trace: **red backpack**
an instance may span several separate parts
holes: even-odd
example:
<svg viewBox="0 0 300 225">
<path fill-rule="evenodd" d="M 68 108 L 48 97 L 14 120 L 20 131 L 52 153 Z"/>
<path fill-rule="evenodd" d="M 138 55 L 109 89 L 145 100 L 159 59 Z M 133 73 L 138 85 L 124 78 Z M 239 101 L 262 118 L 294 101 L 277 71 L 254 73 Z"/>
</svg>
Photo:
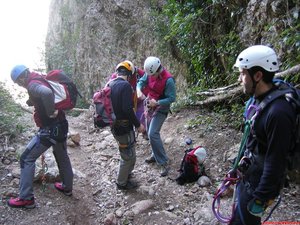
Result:
<svg viewBox="0 0 300 225">
<path fill-rule="evenodd" d="M 197 147 L 190 149 L 186 150 L 180 166 L 180 169 L 178 170 L 180 174 L 179 175 L 176 179 L 177 184 L 182 185 L 186 183 L 194 182 L 198 180 L 199 177 L 206 174 L 205 172 L 205 168 L 203 164 L 199 164 L 197 157 L 194 153 L 199 148 L 201 148 L 201 146 L 197 146 Z"/>
<path fill-rule="evenodd" d="M 95 92 L 93 96 L 93 103 L 95 104 L 94 121 L 94 126 L 96 127 L 103 128 L 107 126 L 112 126 L 113 122 L 115 121 L 116 117 L 113 110 L 111 99 L 111 88 L 114 83 L 113 79 L 106 84 L 104 88 Z"/>
<path fill-rule="evenodd" d="M 47 75 L 42 78 L 35 78 L 32 80 L 39 80 L 45 82 L 46 82 L 53 92 L 54 96 L 55 105 L 55 109 L 62 110 L 68 110 L 72 109 L 76 106 L 77 98 L 78 96 L 82 97 L 81 96 L 74 82 L 61 70 L 51 70 Z"/>
</svg>

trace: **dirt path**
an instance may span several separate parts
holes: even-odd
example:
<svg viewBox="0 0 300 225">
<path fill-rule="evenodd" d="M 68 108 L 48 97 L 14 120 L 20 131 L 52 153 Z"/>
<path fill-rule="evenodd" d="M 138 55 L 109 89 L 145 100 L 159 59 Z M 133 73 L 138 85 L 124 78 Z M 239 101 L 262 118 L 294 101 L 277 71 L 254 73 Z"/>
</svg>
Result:
<svg viewBox="0 0 300 225">
<path fill-rule="evenodd" d="M 139 135 L 137 139 L 137 161 L 133 176 L 140 186 L 136 191 L 121 191 L 116 189 L 115 181 L 119 156 L 115 143 L 108 129 L 97 131 L 93 130 L 90 114 L 83 114 L 78 117 L 69 117 L 71 133 L 79 133 L 81 137 L 80 146 L 69 147 L 69 154 L 72 162 L 75 175 L 73 197 L 67 197 L 53 189 L 53 181 L 49 181 L 44 192 L 40 182 L 35 182 L 35 195 L 38 207 L 32 210 L 14 209 L 7 207 L 5 203 L 9 196 L 18 193 L 18 178 L 14 178 L 13 173 L 10 169 L 11 165 L 0 164 L 1 193 L 0 212 L 0 224 L 106 224 L 155 224 L 159 225 L 172 224 L 220 224 L 215 218 L 211 211 L 212 198 L 225 173 L 229 170 L 230 164 L 226 159 L 230 157 L 233 147 L 237 148 L 240 140 L 240 134 L 235 130 L 229 128 L 227 124 L 221 122 L 215 114 L 197 110 L 184 110 L 178 113 L 169 116 L 162 129 L 162 134 L 168 154 L 171 160 L 171 170 L 169 176 L 164 178 L 159 176 L 159 170 L 157 166 L 144 164 L 144 159 L 150 154 L 150 145 Z M 174 180 L 178 175 L 177 171 L 185 149 L 183 142 L 186 137 L 191 137 L 196 145 L 202 145 L 207 149 L 208 157 L 205 163 L 207 173 L 213 184 L 207 187 L 200 187 L 196 183 L 179 186 Z M 291 188 L 284 188 L 283 201 L 273 215 L 270 221 L 300 221 L 300 190 L 299 185 L 291 184 Z M 194 127 L 190 125 L 188 121 L 200 115 L 204 125 Z M 230 201 L 225 199 L 225 209 L 229 209 Z M 17 160 L 14 164 L 18 164 Z"/>
</svg>

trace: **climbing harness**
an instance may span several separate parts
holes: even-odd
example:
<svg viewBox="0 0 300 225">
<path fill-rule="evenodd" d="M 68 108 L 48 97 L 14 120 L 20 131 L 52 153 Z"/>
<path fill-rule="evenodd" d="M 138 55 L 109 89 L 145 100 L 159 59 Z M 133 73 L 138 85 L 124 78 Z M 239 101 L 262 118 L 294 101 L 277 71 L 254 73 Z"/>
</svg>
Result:
<svg viewBox="0 0 300 225">
<path fill-rule="evenodd" d="M 220 187 L 217 191 L 214 197 L 212 205 L 212 210 L 217 219 L 222 223 L 229 223 L 233 218 L 233 216 L 238 204 L 237 193 L 236 195 L 237 190 L 237 186 L 243 175 L 242 175 L 241 171 L 242 163 L 246 161 L 246 165 L 249 158 L 243 157 L 248 136 L 253 129 L 255 119 L 259 114 L 263 106 L 252 104 L 255 102 L 251 98 L 246 106 L 247 110 L 244 115 L 245 117 L 245 124 L 244 131 L 239 150 L 238 154 L 236 158 L 232 169 L 226 174 L 225 178 Z M 232 203 L 231 216 L 227 217 L 221 214 L 220 210 L 221 202 L 220 200 L 223 193 L 232 185 L 234 185 L 234 190 L 233 194 Z M 281 201 L 281 196 L 280 194 L 276 203 L 270 211 L 270 212 L 264 221 L 265 223 L 269 219 L 276 208 L 277 208 Z"/>
<path fill-rule="evenodd" d="M 153 108 L 152 109 L 149 105 L 149 98 L 146 98 L 144 101 L 144 112 L 142 118 L 143 116 L 142 120 L 144 120 L 145 129 L 148 134 L 149 128 L 149 126 L 153 117 L 155 116 L 159 107 L 160 106 Z"/>
</svg>

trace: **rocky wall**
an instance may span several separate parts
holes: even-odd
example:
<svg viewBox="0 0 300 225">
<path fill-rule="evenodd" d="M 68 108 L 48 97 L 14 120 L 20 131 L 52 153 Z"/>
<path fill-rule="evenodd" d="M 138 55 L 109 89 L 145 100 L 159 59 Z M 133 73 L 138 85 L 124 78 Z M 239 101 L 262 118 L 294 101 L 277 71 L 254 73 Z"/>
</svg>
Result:
<svg viewBox="0 0 300 225">
<path fill-rule="evenodd" d="M 186 68 L 183 63 L 178 63 L 176 59 L 172 57 L 168 50 L 169 46 L 166 42 L 164 51 L 159 47 L 162 40 L 155 36 L 153 25 L 153 16 L 151 13 L 151 7 L 160 8 L 164 1 L 130 0 L 103 0 L 99 1 L 95 0 L 78 1 L 70 0 L 53 0 L 50 7 L 50 19 L 46 44 L 46 51 L 53 51 L 58 46 L 62 45 L 62 54 L 67 54 L 70 60 L 65 63 L 73 65 L 73 72 L 77 81 L 80 85 L 83 93 L 86 97 L 90 98 L 95 89 L 105 83 L 107 79 L 114 71 L 115 66 L 121 61 L 127 59 L 133 61 L 136 66 L 142 67 L 145 59 L 151 55 L 159 57 L 164 65 L 176 78 L 178 89 L 184 88 L 186 82 L 183 75 L 186 73 Z M 48 67 L 64 67 L 64 65 L 59 65 L 61 61 L 52 64 L 48 64 Z M 50 63 L 54 60 L 48 60 Z"/>
</svg>

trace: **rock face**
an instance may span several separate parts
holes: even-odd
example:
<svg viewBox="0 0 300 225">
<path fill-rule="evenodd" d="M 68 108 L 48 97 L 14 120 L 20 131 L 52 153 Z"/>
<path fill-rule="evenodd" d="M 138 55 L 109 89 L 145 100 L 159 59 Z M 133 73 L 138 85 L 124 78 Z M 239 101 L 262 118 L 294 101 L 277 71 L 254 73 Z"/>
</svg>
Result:
<svg viewBox="0 0 300 225">
<path fill-rule="evenodd" d="M 175 77 L 178 92 L 186 87 L 186 81 L 187 67 L 184 61 L 173 55 L 175 49 L 157 33 L 155 29 L 156 18 L 153 9 L 159 12 L 166 1 L 162 0 L 151 1 L 147 0 L 81 0 L 52 0 L 50 7 L 50 15 L 46 45 L 46 59 L 48 69 L 63 68 L 74 75 L 73 77 L 79 85 L 82 93 L 86 98 L 90 98 L 99 85 L 103 86 L 107 79 L 114 71 L 115 66 L 121 61 L 127 59 L 133 61 L 137 67 L 143 67 L 143 63 L 146 57 L 152 55 L 157 56 L 161 59 L 162 63 Z M 291 28 L 299 19 L 299 4 L 294 1 L 278 0 L 274 1 L 266 0 L 251 0 L 241 6 L 241 18 L 236 21 L 235 32 L 239 34 L 242 41 L 246 46 L 262 43 L 275 43 L 280 55 L 288 54 L 292 47 L 295 52 L 296 46 L 289 46 L 280 35 L 283 30 Z M 218 31 L 214 31 L 216 36 L 222 36 Z M 235 4 L 236 0 L 227 4 Z"/>
<path fill-rule="evenodd" d="M 127 59 L 133 61 L 136 66 L 143 67 L 143 63 L 146 57 L 152 55 L 157 56 L 161 59 L 162 63 L 180 82 L 181 86 L 186 85 L 182 74 L 186 73 L 186 67 L 177 63 L 175 59 L 171 57 L 166 44 L 163 55 L 161 50 L 162 41 L 154 35 L 153 26 L 153 19 L 150 10 L 151 7 L 160 8 L 164 1 L 149 4 L 152 1 L 140 0 L 133 1 L 127 0 L 105 0 L 101 1 L 91 0 L 80 1 L 68 0 L 52 0 L 50 7 L 50 15 L 46 45 L 46 60 L 50 69 L 57 67 L 70 68 L 70 72 L 74 73 L 76 81 L 80 84 L 83 94 L 87 97 L 91 97 L 92 94 L 99 85 L 103 86 L 107 79 L 114 71 L 115 66 L 121 61 Z"/>
<path fill-rule="evenodd" d="M 273 44 L 277 51 L 280 59 L 283 61 L 289 52 L 296 51 L 300 43 L 298 34 L 293 37 L 298 39 L 295 43 L 296 46 L 291 46 L 294 44 L 288 43 L 288 40 L 297 29 L 297 24 L 299 24 L 299 15 L 300 11 L 299 6 L 299 1 L 285 0 L 252 0 L 247 2 L 247 6 L 244 10 L 242 16 L 238 22 L 238 31 L 241 39 L 245 46 L 256 44 Z"/>
</svg>

